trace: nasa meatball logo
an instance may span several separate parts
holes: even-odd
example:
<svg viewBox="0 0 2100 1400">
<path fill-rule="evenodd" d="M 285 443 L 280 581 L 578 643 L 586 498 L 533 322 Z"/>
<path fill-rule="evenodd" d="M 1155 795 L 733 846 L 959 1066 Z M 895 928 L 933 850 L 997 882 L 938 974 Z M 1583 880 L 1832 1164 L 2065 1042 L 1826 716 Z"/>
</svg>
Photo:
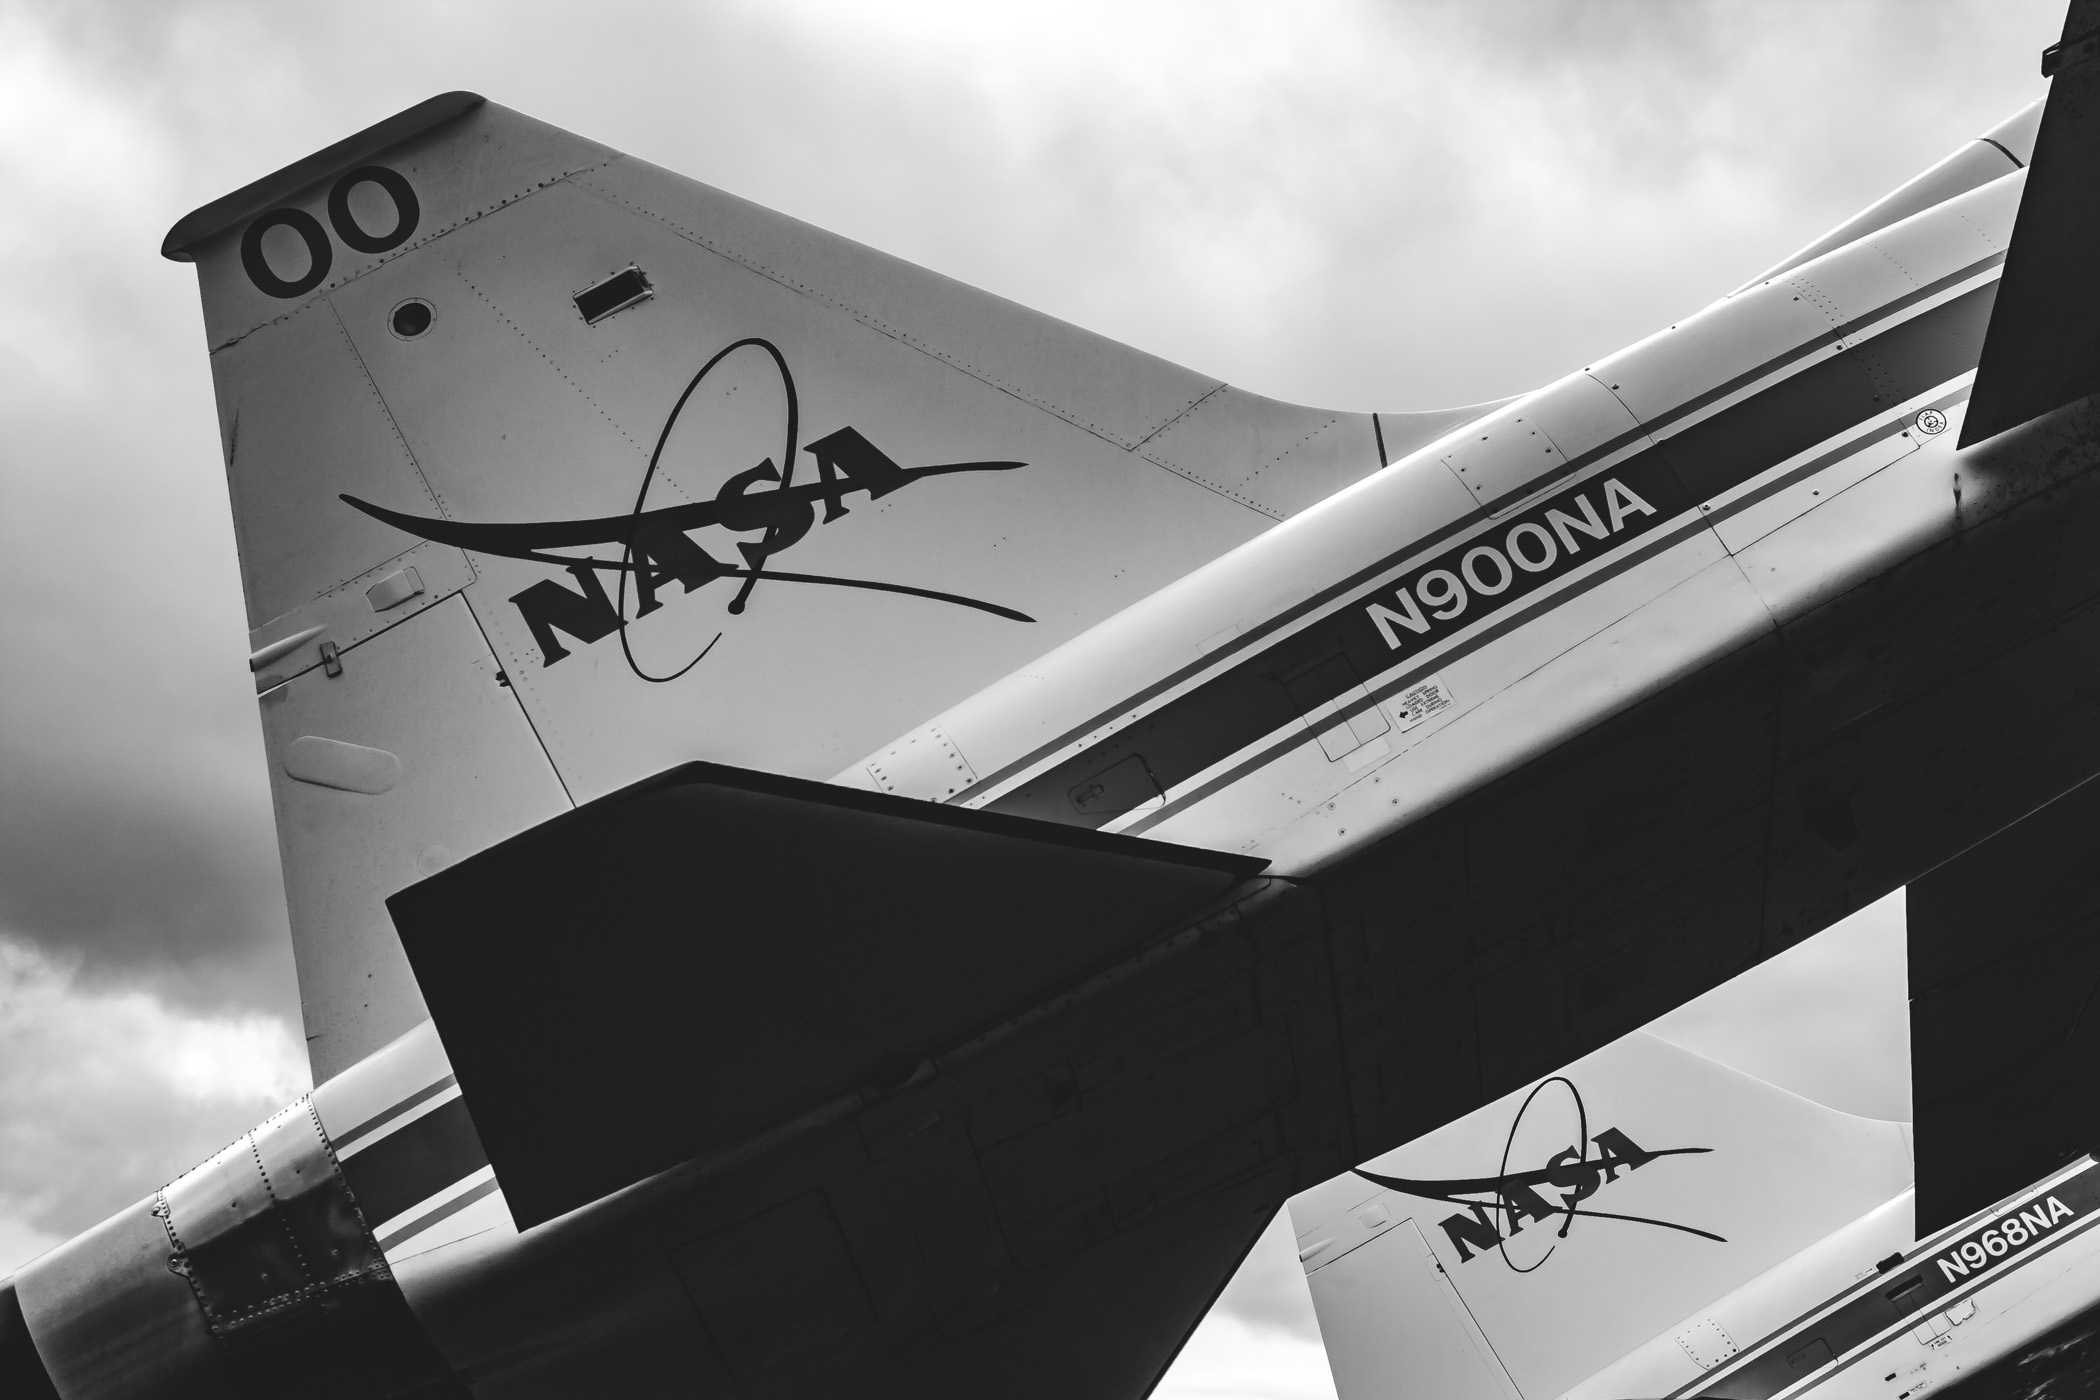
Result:
<svg viewBox="0 0 2100 1400">
<path fill-rule="evenodd" d="M 1617 1181 L 1662 1159 L 1711 1152 L 1709 1147 L 1644 1148 L 1619 1127 L 1607 1127 L 1591 1136 L 1585 1105 L 1572 1080 L 1557 1075 L 1539 1083 L 1519 1106 L 1495 1174 L 1473 1178 L 1428 1180 L 1392 1177 L 1358 1169 L 1356 1175 L 1397 1192 L 1467 1208 L 1438 1222 L 1462 1264 L 1491 1251 L 1515 1272 L 1528 1273 L 1542 1266 L 1579 1220 L 1599 1220 L 1661 1228 L 1725 1244 L 1725 1237 L 1690 1225 L 1594 1208 L 1592 1201 Z M 1533 1152 L 1544 1155 L 1540 1166 L 1512 1170 L 1512 1163 Z"/>
<path fill-rule="evenodd" d="M 802 444 L 799 395 L 785 356 L 770 340 L 747 336 L 720 349 L 699 368 L 667 411 L 632 506 L 626 512 L 597 518 L 486 524 L 413 516 L 344 494 L 343 502 L 370 516 L 425 540 L 476 553 L 543 563 L 568 574 L 573 585 L 550 577 L 510 596 L 548 668 L 564 661 L 576 646 L 593 644 L 617 634 L 626 663 L 636 677 L 653 683 L 677 679 L 702 661 L 724 634 L 719 631 L 683 664 L 651 665 L 638 659 L 629 638 L 629 625 L 663 607 L 674 584 L 680 595 L 734 580 L 724 611 L 731 617 L 744 616 L 759 583 L 825 586 L 887 593 L 959 607 L 1026 624 L 1035 619 L 1002 604 L 897 581 L 786 571 L 772 563 L 821 525 L 830 526 L 851 514 L 846 499 L 862 492 L 872 502 L 936 476 L 1015 471 L 1026 463 L 1007 460 L 979 460 L 904 467 L 849 424 Z M 661 486 L 666 451 L 701 387 L 729 365 L 749 371 L 753 360 L 771 365 L 785 410 L 785 433 L 777 455 L 723 478 L 710 498 L 653 505 L 652 489 Z M 752 537 L 732 542 L 735 562 L 710 551 L 693 533 L 711 528 Z M 814 480 L 797 480 L 797 463 L 804 453 L 814 461 Z"/>
</svg>

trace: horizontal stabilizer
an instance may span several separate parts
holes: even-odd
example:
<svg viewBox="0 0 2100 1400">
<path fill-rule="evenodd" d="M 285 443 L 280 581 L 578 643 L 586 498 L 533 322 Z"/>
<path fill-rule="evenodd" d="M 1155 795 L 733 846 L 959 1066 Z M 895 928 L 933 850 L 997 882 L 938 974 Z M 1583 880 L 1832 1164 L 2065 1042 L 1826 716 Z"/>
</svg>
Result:
<svg viewBox="0 0 2100 1400">
<path fill-rule="evenodd" d="M 2072 0 L 2062 42 L 2045 54 L 2044 65 L 2052 80 L 1959 445 L 1965 447 L 2100 390 L 2100 262 L 2092 253 L 2100 243 L 2100 60 L 2100 0 Z"/>
<path fill-rule="evenodd" d="M 740 1140 L 850 1091 L 909 1079 L 927 1056 L 1084 979 L 1263 868 L 1260 861 L 696 762 L 558 817 L 398 893 L 387 903 L 519 1226 L 542 1222 L 670 1166 Z"/>
</svg>

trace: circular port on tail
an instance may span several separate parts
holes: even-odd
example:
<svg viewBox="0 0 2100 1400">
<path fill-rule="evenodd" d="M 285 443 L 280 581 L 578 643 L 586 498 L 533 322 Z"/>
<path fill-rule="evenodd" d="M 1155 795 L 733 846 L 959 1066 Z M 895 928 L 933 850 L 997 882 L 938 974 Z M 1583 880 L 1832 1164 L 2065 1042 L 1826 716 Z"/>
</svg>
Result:
<svg viewBox="0 0 2100 1400">
<path fill-rule="evenodd" d="M 389 325 L 392 333 L 399 338 L 409 340 L 419 338 L 428 332 L 435 319 L 434 307 L 428 302 L 419 298 L 411 298 L 400 303 L 390 312 Z"/>
</svg>

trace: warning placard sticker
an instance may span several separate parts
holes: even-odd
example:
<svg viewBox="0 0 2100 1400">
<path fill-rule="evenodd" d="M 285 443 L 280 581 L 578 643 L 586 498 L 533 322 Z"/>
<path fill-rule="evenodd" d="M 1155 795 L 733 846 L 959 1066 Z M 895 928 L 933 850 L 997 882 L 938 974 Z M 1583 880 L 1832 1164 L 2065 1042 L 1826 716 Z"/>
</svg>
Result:
<svg viewBox="0 0 2100 1400">
<path fill-rule="evenodd" d="M 1440 679 L 1434 677 L 1415 684 L 1388 704 L 1397 726 L 1404 731 L 1412 728 L 1438 713 L 1450 707 L 1453 698 Z"/>
</svg>

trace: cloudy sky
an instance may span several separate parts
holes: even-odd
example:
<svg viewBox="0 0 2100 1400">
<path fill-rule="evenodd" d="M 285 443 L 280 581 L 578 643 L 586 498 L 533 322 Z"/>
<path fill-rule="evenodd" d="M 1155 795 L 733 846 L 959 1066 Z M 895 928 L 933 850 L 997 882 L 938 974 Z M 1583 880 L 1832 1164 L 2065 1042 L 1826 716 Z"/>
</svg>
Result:
<svg viewBox="0 0 2100 1400">
<path fill-rule="evenodd" d="M 0 1272 L 164 1182 L 304 1087 L 295 995 L 193 275 L 155 255 L 165 228 L 187 210 L 437 91 L 461 87 L 1254 390 L 1331 407 L 1404 411 L 1499 397 L 1560 374 L 1703 305 L 2042 93 L 2035 57 L 2061 26 L 2062 0 L 1767 4 L 1059 0 L 1053 4 L 795 0 L 677 5 L 97 3 L 0 3 L 0 693 Z M 1899 902 L 1672 1020 L 1676 1037 L 1858 1112 L 1908 1112 Z M 1179 1395 L 1331 1394 L 1286 1240 L 1275 1236 L 1242 1274 L 1170 1382 Z"/>
</svg>

